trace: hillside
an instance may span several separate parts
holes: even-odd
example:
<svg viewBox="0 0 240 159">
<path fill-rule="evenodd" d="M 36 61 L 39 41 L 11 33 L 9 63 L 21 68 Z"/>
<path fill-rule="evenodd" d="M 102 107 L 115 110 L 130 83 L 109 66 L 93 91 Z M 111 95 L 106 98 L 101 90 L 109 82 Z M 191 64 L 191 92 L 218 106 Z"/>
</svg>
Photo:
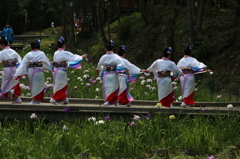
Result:
<svg viewBox="0 0 240 159">
<path fill-rule="evenodd" d="M 239 70 L 240 56 L 239 52 L 240 48 L 240 41 L 239 36 L 240 30 L 239 19 L 234 10 L 230 10 L 209 8 L 206 5 L 205 10 L 203 26 L 204 37 L 202 41 L 196 45 L 193 56 L 197 58 L 200 61 L 204 62 L 214 73 L 211 77 L 207 74 L 197 76 L 197 80 L 204 79 L 206 80 L 201 80 L 201 84 L 209 88 L 212 92 L 227 93 L 232 93 L 237 96 L 240 92 L 240 88 L 238 84 L 240 71 Z M 117 50 L 119 45 L 124 45 L 127 47 L 128 53 L 127 57 L 130 61 L 138 66 L 146 68 L 154 61 L 162 56 L 162 49 L 167 46 L 167 39 L 169 35 L 168 23 L 168 7 L 164 6 L 156 6 L 154 10 L 158 13 L 156 19 L 159 23 L 154 27 L 146 26 L 139 13 L 135 13 L 126 16 L 122 16 L 120 23 L 116 21 L 111 24 L 111 39 L 115 41 L 115 50 Z M 178 7 L 177 11 L 175 37 L 176 48 L 174 61 L 177 62 L 183 55 L 182 50 L 189 44 L 188 33 L 188 25 L 187 8 Z M 86 52 L 88 52 L 92 61 L 96 63 L 101 56 L 105 53 L 105 50 L 99 35 L 95 34 L 92 38 L 83 38 L 79 35 L 78 39 L 79 47 Z"/>
</svg>

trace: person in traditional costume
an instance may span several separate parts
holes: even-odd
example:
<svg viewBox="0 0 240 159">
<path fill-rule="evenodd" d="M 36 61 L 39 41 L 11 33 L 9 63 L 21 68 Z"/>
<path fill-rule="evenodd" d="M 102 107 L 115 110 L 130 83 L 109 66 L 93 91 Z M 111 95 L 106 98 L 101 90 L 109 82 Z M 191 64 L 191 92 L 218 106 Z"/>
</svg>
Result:
<svg viewBox="0 0 240 159">
<path fill-rule="evenodd" d="M 17 99 L 12 103 L 21 103 L 22 101 L 19 96 L 21 95 L 21 91 L 19 83 L 19 80 L 15 80 L 14 75 L 18 66 L 21 61 L 21 58 L 19 54 L 8 46 L 8 43 L 4 36 L 2 36 L 0 40 L 0 48 L 3 49 L 0 53 L 0 61 L 2 62 L 3 70 L 2 83 L 1 87 L 1 91 L 0 96 L 4 95 L 4 96 L 9 98 L 13 98 Z"/>
<path fill-rule="evenodd" d="M 9 41 L 8 40 L 8 31 L 9 33 L 8 29 L 8 25 L 7 24 L 1 32 L 0 35 L 5 37 L 5 40 Z"/>
<path fill-rule="evenodd" d="M 9 25 L 8 28 L 8 40 L 10 44 L 14 43 L 14 35 L 12 27 Z"/>
<path fill-rule="evenodd" d="M 77 69 L 81 69 L 81 67 L 80 62 L 84 59 L 82 58 L 87 58 L 87 54 L 82 55 L 82 56 L 75 54 L 72 53 L 68 51 L 65 51 L 66 47 L 66 43 L 64 38 L 62 37 L 57 41 L 58 49 L 54 54 L 53 60 L 54 60 L 52 64 L 54 68 L 53 77 L 54 77 L 53 88 L 53 93 L 54 93 L 51 99 L 50 98 L 50 103 L 57 104 L 58 104 L 57 101 L 63 101 L 63 104 L 68 104 L 69 102 L 67 96 L 68 81 L 67 76 L 67 66 L 73 68 Z"/>
<path fill-rule="evenodd" d="M 207 66 L 203 63 L 198 61 L 196 58 L 192 57 L 191 58 L 192 48 L 191 46 L 187 46 L 184 50 L 184 57 L 180 59 L 177 65 L 183 72 L 185 76 L 180 78 L 181 84 L 181 90 L 183 101 L 180 106 L 184 107 L 193 106 L 195 105 L 194 97 L 195 87 L 195 79 L 194 72 L 199 72 L 203 71 L 206 72 L 206 68 Z"/>
<path fill-rule="evenodd" d="M 131 95 L 128 90 L 129 88 L 128 81 L 132 82 L 130 83 L 135 83 L 138 74 L 139 74 L 144 71 L 133 64 L 126 59 L 125 59 L 127 51 L 126 50 L 126 46 L 123 45 L 119 47 L 118 54 L 122 59 L 124 63 L 127 67 L 129 70 L 129 72 L 123 71 L 125 72 L 118 72 L 119 89 L 118 98 L 118 103 L 122 104 L 126 104 L 129 108 L 131 104 L 131 103 L 134 99 Z"/>
<path fill-rule="evenodd" d="M 169 60 L 171 55 L 172 49 L 173 48 L 169 47 L 163 50 L 163 55 L 162 59 L 159 59 L 154 62 L 153 63 L 146 71 L 153 72 L 157 80 L 158 92 L 158 96 L 160 105 L 167 107 L 173 107 L 174 97 L 174 93 L 171 82 L 171 74 L 178 74 L 182 76 L 183 74 L 183 73 L 176 65 L 173 61 Z"/>
<path fill-rule="evenodd" d="M 128 71 L 127 67 L 126 66 L 120 56 L 119 56 L 113 52 L 113 48 L 114 42 L 111 40 L 106 46 L 106 54 L 101 57 L 98 63 L 96 71 L 102 78 L 103 76 L 102 91 L 103 96 L 105 103 L 104 102 L 103 106 L 108 106 L 114 104 L 116 105 L 114 106 L 119 106 L 118 101 L 117 103 L 119 90 L 118 72 Z"/>
<path fill-rule="evenodd" d="M 49 61 L 49 60 L 45 54 L 45 53 L 39 50 L 40 48 L 41 43 L 40 39 L 35 39 L 37 40 L 32 41 L 30 45 L 31 45 L 32 51 L 31 51 L 25 55 L 21 63 L 17 69 L 15 74 L 16 78 L 17 79 L 25 75 L 28 75 L 30 83 L 30 87 L 32 96 L 32 101 L 29 103 L 32 104 L 40 104 L 42 100 L 43 102 L 44 96 L 45 85 L 44 78 L 44 68 L 48 69 L 48 70 L 52 71 L 52 67 Z"/>
</svg>

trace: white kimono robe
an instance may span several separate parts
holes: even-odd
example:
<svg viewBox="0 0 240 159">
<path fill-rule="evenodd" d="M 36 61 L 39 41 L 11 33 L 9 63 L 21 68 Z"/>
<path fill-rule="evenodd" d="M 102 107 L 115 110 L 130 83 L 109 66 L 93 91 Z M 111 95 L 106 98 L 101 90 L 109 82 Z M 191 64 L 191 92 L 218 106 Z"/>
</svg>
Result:
<svg viewBox="0 0 240 159">
<path fill-rule="evenodd" d="M 130 104 L 134 99 L 128 91 L 128 79 L 127 74 L 119 74 L 118 78 L 119 82 L 119 90 L 118 99 L 119 103 L 124 104 L 128 104 L 128 103 Z M 132 74 L 140 74 L 141 69 L 136 66 L 128 61 L 128 60 L 122 57 L 122 59 L 124 63 L 127 67 L 129 69 L 129 73 Z"/>
<path fill-rule="evenodd" d="M 159 59 L 154 62 L 147 70 L 150 72 L 153 72 L 156 78 L 157 78 L 158 94 L 159 102 L 163 105 L 167 107 L 171 107 L 170 106 L 173 102 L 174 98 L 173 94 L 173 90 L 171 82 L 171 77 L 158 77 L 157 71 L 170 71 L 174 74 L 178 73 L 181 74 L 183 74 L 182 73 L 181 69 L 178 68 L 175 63 L 171 61 L 167 58 L 162 57 L 164 58 L 160 59 Z M 170 96 L 168 100 L 165 102 L 164 98 L 168 97 L 166 96 Z"/>
<path fill-rule="evenodd" d="M 43 100 L 43 91 L 45 87 L 44 77 L 43 68 L 44 67 L 45 68 L 51 71 L 52 71 L 52 67 L 50 63 L 48 58 L 46 57 L 45 53 L 37 49 L 35 49 L 25 55 L 21 63 L 17 69 L 15 75 L 16 77 L 20 77 L 28 74 L 29 79 L 30 83 L 30 86 L 32 97 L 37 100 Z M 31 62 L 29 61 L 35 62 L 42 61 L 43 65 L 43 67 L 42 67 L 27 68 L 28 62 Z M 41 96 L 38 96 L 39 95 Z"/>
<path fill-rule="evenodd" d="M 4 73 L 2 77 L 1 95 L 2 95 L 10 91 L 14 87 L 19 84 L 19 80 L 15 80 L 14 75 L 16 71 L 17 67 L 18 66 L 13 66 L 15 67 L 3 67 L 3 73 Z M 18 64 L 19 63 L 21 62 L 21 58 L 17 52 L 16 52 L 8 46 L 7 45 L 0 53 L 0 62 L 8 60 L 16 60 Z M 21 92 L 19 88 L 20 94 L 18 92 L 17 95 L 21 95 Z"/>
<path fill-rule="evenodd" d="M 68 84 L 66 68 L 58 67 L 54 67 L 54 71 L 53 75 L 54 79 L 53 88 L 54 95 L 51 97 L 55 100 L 64 100 L 67 96 L 66 92 Z M 54 54 L 54 61 L 59 62 L 65 61 L 68 62 L 73 62 L 80 61 L 83 59 L 80 55 L 72 54 L 72 53 L 68 51 L 64 51 L 63 49 L 58 49 Z"/>
<path fill-rule="evenodd" d="M 194 74 L 185 74 L 184 77 L 182 77 L 180 78 L 181 82 L 181 89 L 183 100 L 183 102 L 190 105 L 194 105 L 195 103 L 193 97 L 194 97 L 195 85 L 195 79 Z M 177 65 L 180 69 L 184 67 L 192 68 L 203 69 L 201 68 L 206 68 L 207 66 L 201 62 L 200 62 L 196 59 L 192 57 L 188 56 L 185 55 L 182 59 L 180 59 Z"/>
<path fill-rule="evenodd" d="M 104 66 L 111 65 L 117 66 L 122 69 L 127 69 L 126 65 L 123 62 L 120 56 L 119 56 L 111 51 L 108 51 L 106 54 L 101 57 L 98 63 L 97 70 L 99 70 L 101 71 L 100 76 L 103 76 L 102 91 L 104 101 L 108 101 L 111 104 L 117 103 L 116 102 L 118 98 L 119 86 L 118 75 L 116 71 L 106 71 L 104 70 Z"/>
</svg>

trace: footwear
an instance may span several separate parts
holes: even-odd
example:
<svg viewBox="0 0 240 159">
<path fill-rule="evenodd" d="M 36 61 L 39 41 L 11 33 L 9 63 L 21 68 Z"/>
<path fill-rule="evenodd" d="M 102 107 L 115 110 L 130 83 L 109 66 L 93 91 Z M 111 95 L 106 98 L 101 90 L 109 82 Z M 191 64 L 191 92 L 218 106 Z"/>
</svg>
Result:
<svg viewBox="0 0 240 159">
<path fill-rule="evenodd" d="M 174 107 L 171 103 L 170 108 L 174 108 Z"/>
<path fill-rule="evenodd" d="M 109 102 L 108 101 L 104 103 L 103 106 L 110 106 Z"/>
<path fill-rule="evenodd" d="M 51 103 L 55 105 L 59 105 L 58 104 L 56 101 L 56 99 L 55 101 L 52 97 L 50 100 L 50 104 Z"/>
<path fill-rule="evenodd" d="M 40 101 L 36 101 L 35 104 L 40 104 Z"/>
<path fill-rule="evenodd" d="M 130 101 L 128 104 L 127 102 L 127 107 L 130 107 L 131 105 Z"/>
<path fill-rule="evenodd" d="M 116 107 L 120 107 L 120 104 L 118 103 L 115 104 Z"/>
<path fill-rule="evenodd" d="M 19 98 L 17 98 L 16 101 L 11 102 L 14 104 L 21 104 L 22 102 L 23 101 Z"/>
<path fill-rule="evenodd" d="M 68 104 L 69 103 L 68 98 L 65 98 L 63 102 L 62 103 L 64 104 Z"/>
<path fill-rule="evenodd" d="M 32 105 L 36 104 L 36 103 L 31 101 L 29 104 Z"/>
<path fill-rule="evenodd" d="M 188 105 L 186 103 L 182 102 L 180 106 L 180 107 L 187 108 L 188 108 Z"/>
</svg>

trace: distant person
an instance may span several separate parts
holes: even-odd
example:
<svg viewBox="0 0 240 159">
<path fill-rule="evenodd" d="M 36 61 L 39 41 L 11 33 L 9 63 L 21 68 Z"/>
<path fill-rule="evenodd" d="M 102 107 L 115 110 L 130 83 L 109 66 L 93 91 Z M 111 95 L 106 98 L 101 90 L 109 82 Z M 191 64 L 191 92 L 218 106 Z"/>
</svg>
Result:
<svg viewBox="0 0 240 159">
<path fill-rule="evenodd" d="M 13 98 L 17 99 L 12 103 L 21 103 L 22 101 L 19 96 L 21 95 L 21 90 L 19 84 L 19 80 L 15 80 L 14 75 L 18 66 L 21 61 L 21 58 L 17 52 L 16 52 L 8 46 L 8 43 L 4 36 L 2 36 L 0 40 L 0 48 L 3 49 L 0 53 L 0 60 L 2 63 L 3 69 L 3 73 L 1 87 L 1 91 L 2 91 L 0 96 L 4 95 L 4 96 L 9 98 Z"/>
<path fill-rule="evenodd" d="M 31 100 L 30 104 L 40 104 L 41 101 L 43 101 L 44 95 L 45 84 L 44 79 L 44 68 L 48 69 L 48 70 L 52 71 L 52 67 L 50 63 L 48 58 L 46 57 L 45 53 L 39 50 L 40 48 L 41 43 L 40 39 L 35 39 L 37 40 L 32 41 L 30 45 L 32 49 L 32 51 L 31 51 L 25 55 L 20 65 L 16 71 L 15 76 L 19 78 L 20 77 L 26 75 L 28 75 L 30 83 L 30 87 L 32 96 L 32 102 Z"/>
<path fill-rule="evenodd" d="M 12 28 L 9 24 L 8 29 L 8 38 L 9 44 L 15 43 L 14 42 L 14 33 Z"/>
<path fill-rule="evenodd" d="M 4 36 L 6 38 L 4 39 L 8 41 L 8 25 L 5 25 L 5 26 L 1 33 L 0 32 L 0 36 Z"/>
<path fill-rule="evenodd" d="M 119 106 L 118 101 L 117 103 L 118 97 L 119 87 L 119 83 L 117 71 L 117 67 L 127 71 L 128 70 L 122 59 L 118 55 L 113 52 L 113 47 L 114 43 L 115 42 L 111 41 L 106 44 L 106 54 L 101 57 L 98 63 L 96 71 L 99 75 L 100 72 L 100 76 L 103 77 L 103 81 L 102 86 L 103 97 L 105 102 L 103 105 L 104 106 L 108 106 L 112 104 L 115 104 L 115 106 Z"/>
<path fill-rule="evenodd" d="M 128 90 L 129 90 L 128 80 L 130 81 L 132 81 L 128 79 L 131 78 L 131 74 L 134 74 L 136 76 L 138 74 L 139 74 L 145 70 L 142 70 L 133 64 L 131 63 L 126 59 L 125 59 L 127 52 L 126 47 L 123 45 L 119 47 L 118 54 L 122 59 L 125 65 L 128 67 L 129 71 L 119 72 L 118 73 L 119 88 L 118 99 L 118 103 L 122 104 L 126 104 L 129 108 L 131 104 L 131 103 L 134 99 L 131 95 Z"/>
<path fill-rule="evenodd" d="M 162 59 L 159 59 L 154 62 L 147 70 L 150 72 L 153 72 L 157 79 L 158 93 L 159 102 L 162 106 L 169 107 L 173 108 L 174 97 L 174 93 L 171 82 L 171 72 L 174 74 L 179 73 L 177 74 L 183 75 L 183 72 L 177 67 L 175 63 L 170 60 L 169 61 L 171 54 L 172 50 L 171 47 L 170 47 L 163 49 L 163 55 Z"/>
<path fill-rule="evenodd" d="M 191 57 L 192 52 L 192 48 L 191 46 L 187 46 L 184 50 L 184 55 L 182 59 L 180 59 L 177 65 L 183 72 L 185 76 L 180 78 L 181 82 L 181 89 L 183 101 L 180 106 L 184 107 L 193 106 L 195 105 L 194 97 L 195 87 L 195 79 L 194 72 L 205 70 L 207 66 L 204 63 L 200 62 L 195 58 Z"/>
<path fill-rule="evenodd" d="M 63 104 L 68 104 L 69 102 L 67 96 L 68 81 L 67 76 L 67 64 L 69 64 L 69 67 L 80 69 L 80 62 L 84 59 L 82 58 L 87 58 L 87 54 L 85 54 L 81 56 L 76 54 L 72 54 L 71 52 L 67 51 L 65 51 L 66 47 L 66 43 L 64 38 L 62 37 L 58 40 L 57 44 L 58 46 L 58 50 L 54 53 L 53 62 L 54 71 L 53 75 L 54 79 L 53 92 L 54 93 L 51 99 L 50 98 L 50 103 L 57 104 L 58 104 L 57 101 L 62 101 L 63 99 Z"/>
</svg>

